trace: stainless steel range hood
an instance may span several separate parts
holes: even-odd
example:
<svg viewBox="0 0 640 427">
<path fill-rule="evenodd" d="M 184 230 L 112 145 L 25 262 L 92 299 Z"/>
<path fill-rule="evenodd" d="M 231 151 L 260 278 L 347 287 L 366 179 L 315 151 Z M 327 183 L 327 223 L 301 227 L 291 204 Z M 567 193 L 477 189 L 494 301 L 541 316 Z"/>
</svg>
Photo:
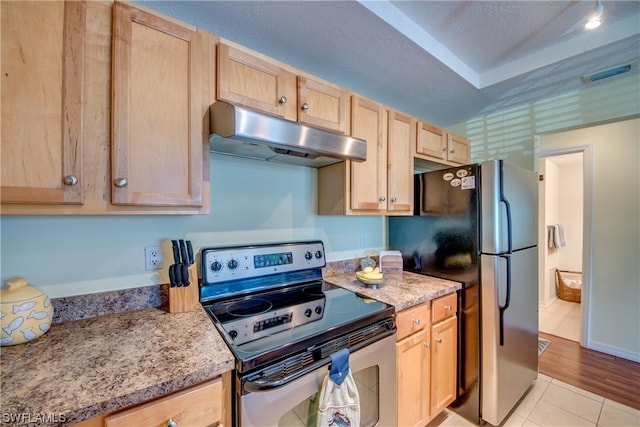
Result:
<svg viewBox="0 0 640 427">
<path fill-rule="evenodd" d="M 210 151 L 242 157 L 314 167 L 320 167 L 346 160 L 366 161 L 366 141 L 356 138 L 308 126 L 271 116 L 222 101 L 218 101 L 211 105 L 210 110 L 211 128 Z"/>
</svg>

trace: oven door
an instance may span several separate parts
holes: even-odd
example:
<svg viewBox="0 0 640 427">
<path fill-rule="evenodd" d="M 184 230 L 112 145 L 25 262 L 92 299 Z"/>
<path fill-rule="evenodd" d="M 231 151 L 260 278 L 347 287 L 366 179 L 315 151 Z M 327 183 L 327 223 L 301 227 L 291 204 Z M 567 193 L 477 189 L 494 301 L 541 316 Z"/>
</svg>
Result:
<svg viewBox="0 0 640 427">
<path fill-rule="evenodd" d="M 266 391 L 248 393 L 243 396 L 237 395 L 240 427 L 265 426 L 315 426 L 319 394 L 324 379 L 328 374 L 328 366 L 326 365 L 280 387 Z M 350 354 L 349 361 L 350 368 L 357 386 L 360 399 L 360 419 L 363 427 L 396 425 L 396 370 L 395 333 Z"/>
</svg>

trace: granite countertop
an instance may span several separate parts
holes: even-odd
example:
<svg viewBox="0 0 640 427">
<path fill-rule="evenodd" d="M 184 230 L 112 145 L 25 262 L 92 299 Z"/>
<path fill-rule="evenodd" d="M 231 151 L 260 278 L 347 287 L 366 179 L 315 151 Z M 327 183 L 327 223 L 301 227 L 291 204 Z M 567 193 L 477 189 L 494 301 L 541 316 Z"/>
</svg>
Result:
<svg viewBox="0 0 640 427">
<path fill-rule="evenodd" d="M 461 283 L 429 276 L 407 272 L 387 274 L 387 280 L 377 289 L 370 288 L 358 281 L 354 272 L 330 275 L 323 277 L 325 281 L 358 293 L 367 297 L 393 305 L 397 312 L 456 291 L 461 288 Z"/>
<path fill-rule="evenodd" d="M 2 425 L 66 425 L 103 415 L 159 397 L 189 386 L 214 378 L 234 368 L 233 356 L 201 306 L 195 312 L 171 314 L 156 307 L 54 324 L 48 332 L 34 341 L 16 346 L 2 347 L 0 360 L 2 365 L 0 404 L 2 409 Z"/>
</svg>

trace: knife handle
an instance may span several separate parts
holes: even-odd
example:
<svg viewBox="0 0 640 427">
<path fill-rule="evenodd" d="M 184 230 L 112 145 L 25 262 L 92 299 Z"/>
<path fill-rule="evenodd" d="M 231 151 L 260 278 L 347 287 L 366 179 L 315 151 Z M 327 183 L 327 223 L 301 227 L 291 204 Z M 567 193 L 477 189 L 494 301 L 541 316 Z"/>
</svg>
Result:
<svg viewBox="0 0 640 427">
<path fill-rule="evenodd" d="M 188 258 L 187 263 L 188 265 L 192 265 L 194 262 L 194 256 L 192 244 L 190 240 L 187 240 L 186 242 L 187 248 L 187 252 Z"/>
<path fill-rule="evenodd" d="M 179 241 L 180 248 L 180 252 L 181 260 L 177 262 L 179 262 L 185 264 L 187 264 L 188 260 L 187 256 L 188 258 L 187 252 L 185 246 L 185 241 L 181 239 Z"/>
<path fill-rule="evenodd" d="M 189 286 L 190 284 L 189 276 L 189 272 L 187 264 L 180 264 L 180 268 L 182 269 L 182 281 L 184 286 Z"/>
<path fill-rule="evenodd" d="M 178 244 L 177 240 L 172 240 L 172 247 L 174 259 L 175 264 L 180 262 L 180 256 L 179 251 Z"/>
</svg>

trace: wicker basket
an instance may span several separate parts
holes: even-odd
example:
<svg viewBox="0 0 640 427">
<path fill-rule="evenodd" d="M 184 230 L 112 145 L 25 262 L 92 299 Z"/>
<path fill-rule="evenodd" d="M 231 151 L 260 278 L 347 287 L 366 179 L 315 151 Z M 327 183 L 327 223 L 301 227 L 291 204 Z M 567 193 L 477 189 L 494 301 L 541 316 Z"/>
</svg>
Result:
<svg viewBox="0 0 640 427">
<path fill-rule="evenodd" d="M 556 269 L 556 275 L 559 298 L 566 301 L 580 303 L 581 301 L 581 286 L 578 288 L 570 287 L 565 281 L 561 273 L 579 274 L 583 274 L 581 272 L 563 271 Z"/>
</svg>

